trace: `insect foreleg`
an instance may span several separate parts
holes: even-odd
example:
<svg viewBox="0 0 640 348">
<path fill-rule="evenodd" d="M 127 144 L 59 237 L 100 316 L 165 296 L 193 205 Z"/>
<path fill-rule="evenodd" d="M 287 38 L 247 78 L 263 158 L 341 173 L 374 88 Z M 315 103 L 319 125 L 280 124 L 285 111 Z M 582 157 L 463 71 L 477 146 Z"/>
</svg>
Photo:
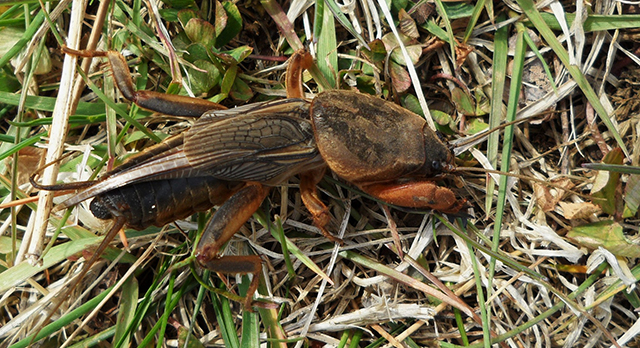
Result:
<svg viewBox="0 0 640 348">
<path fill-rule="evenodd" d="M 433 181 L 416 181 L 404 183 L 380 183 L 360 186 L 366 192 L 377 198 L 394 205 L 415 208 L 430 208 L 445 213 L 456 213 L 465 206 L 466 200 L 457 200 L 454 193 L 450 189 L 436 185 Z"/>
</svg>

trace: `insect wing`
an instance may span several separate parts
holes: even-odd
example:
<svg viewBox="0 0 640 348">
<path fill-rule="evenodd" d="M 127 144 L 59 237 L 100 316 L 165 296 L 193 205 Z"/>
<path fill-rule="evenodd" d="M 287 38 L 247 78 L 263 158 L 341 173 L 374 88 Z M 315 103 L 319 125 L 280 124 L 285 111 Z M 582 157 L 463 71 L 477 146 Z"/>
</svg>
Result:
<svg viewBox="0 0 640 348">
<path fill-rule="evenodd" d="M 56 211 L 68 208 L 88 199 L 123 186 L 135 183 L 155 180 L 179 178 L 201 176 L 197 171 L 190 167 L 180 147 L 179 147 L 158 155 L 140 164 L 115 173 L 109 173 L 107 177 L 99 181 L 94 185 L 63 202 L 55 208 Z"/>
<path fill-rule="evenodd" d="M 309 102 L 301 99 L 287 99 L 278 101 L 255 104 L 223 112 L 237 111 L 238 116 L 221 119 L 215 116 L 201 118 L 185 135 L 184 152 L 191 166 L 201 171 L 206 171 L 216 178 L 234 181 L 256 181 L 268 184 L 275 184 L 299 172 L 303 169 L 307 170 L 322 163 L 314 138 L 312 126 L 308 117 Z"/>
<path fill-rule="evenodd" d="M 68 208 L 88 199 L 124 186 L 136 183 L 156 180 L 208 176 L 207 172 L 200 172 L 190 165 L 183 152 L 184 133 L 167 139 L 162 142 L 151 147 L 130 158 L 126 162 L 107 173 L 98 181 L 94 185 L 63 202 L 56 207 L 56 211 Z M 216 119 L 224 119 L 231 116 L 222 115 Z M 215 121 L 210 115 L 210 123 Z"/>
<path fill-rule="evenodd" d="M 166 140 L 142 152 L 107 174 L 101 181 L 58 205 L 55 210 L 62 210 L 98 195 L 130 184 L 155 180 L 205 176 L 213 176 L 219 179 L 234 181 L 258 181 L 266 184 L 280 182 L 285 178 L 295 174 L 303 168 L 307 169 L 322 163 L 314 142 L 311 125 L 308 118 L 309 102 L 299 99 L 288 99 L 277 101 L 252 104 L 232 109 L 205 113 L 189 130 L 184 133 Z"/>
</svg>

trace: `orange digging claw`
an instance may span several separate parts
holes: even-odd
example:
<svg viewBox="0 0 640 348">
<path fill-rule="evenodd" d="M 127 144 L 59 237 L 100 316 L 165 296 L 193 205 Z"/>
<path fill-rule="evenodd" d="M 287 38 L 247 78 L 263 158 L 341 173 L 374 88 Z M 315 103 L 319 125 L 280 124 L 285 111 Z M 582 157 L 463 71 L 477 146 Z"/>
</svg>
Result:
<svg viewBox="0 0 640 348">
<path fill-rule="evenodd" d="M 415 182 L 409 182 L 400 184 L 396 183 L 362 185 L 361 187 L 364 191 L 384 201 L 394 205 L 415 208 L 428 208 L 445 213 L 457 213 L 464 205 L 467 200 L 457 200 L 453 191 L 447 188 L 438 186 L 433 181 L 419 181 Z"/>
</svg>

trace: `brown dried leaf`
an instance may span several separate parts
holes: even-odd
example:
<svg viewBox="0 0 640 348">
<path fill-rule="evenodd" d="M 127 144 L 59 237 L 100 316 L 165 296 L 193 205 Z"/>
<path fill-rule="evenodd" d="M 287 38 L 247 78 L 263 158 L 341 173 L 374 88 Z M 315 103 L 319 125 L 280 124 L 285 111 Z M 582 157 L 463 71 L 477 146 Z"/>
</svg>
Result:
<svg viewBox="0 0 640 348">
<path fill-rule="evenodd" d="M 27 147 L 22 149 L 18 153 L 18 169 L 17 184 L 20 185 L 29 182 L 29 178 L 38 168 L 42 157 L 43 149 L 32 147 Z M 6 160 L 9 161 L 12 157 Z"/>
<path fill-rule="evenodd" d="M 399 12 L 399 23 L 400 31 L 404 34 L 411 38 L 415 39 L 419 38 L 420 34 L 419 33 L 415 22 L 411 16 L 407 14 L 407 13 L 403 8 Z"/>
<path fill-rule="evenodd" d="M 471 46 L 464 44 L 459 44 L 455 47 L 456 55 L 456 65 L 457 67 L 461 67 L 469 54 L 474 50 Z"/>
<path fill-rule="evenodd" d="M 410 11 L 412 17 L 418 24 L 422 24 L 426 22 L 435 12 L 435 4 L 428 2 L 420 2 L 414 6 Z"/>
<path fill-rule="evenodd" d="M 601 212 L 601 209 L 596 205 L 590 202 L 574 203 L 559 202 L 560 207 L 562 208 L 564 217 L 570 220 L 585 219 L 591 216 L 592 214 Z"/>
<path fill-rule="evenodd" d="M 565 192 L 565 191 L 560 188 L 570 189 L 574 186 L 572 182 L 567 178 L 562 178 L 550 181 L 557 186 L 555 187 L 551 187 L 536 183 L 533 184 L 534 189 L 534 193 L 536 197 L 536 201 L 539 207 L 545 212 L 552 211 L 561 199 Z"/>
</svg>

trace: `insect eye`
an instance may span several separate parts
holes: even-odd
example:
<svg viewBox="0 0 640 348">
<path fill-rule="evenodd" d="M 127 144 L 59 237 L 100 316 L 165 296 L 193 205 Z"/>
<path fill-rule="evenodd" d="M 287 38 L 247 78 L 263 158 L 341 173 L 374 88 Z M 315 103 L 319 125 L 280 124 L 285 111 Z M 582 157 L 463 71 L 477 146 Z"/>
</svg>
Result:
<svg viewBox="0 0 640 348">
<path fill-rule="evenodd" d="M 441 162 L 437 161 L 433 161 L 432 164 L 431 164 L 434 171 L 438 172 L 442 170 L 442 167 Z"/>
</svg>

